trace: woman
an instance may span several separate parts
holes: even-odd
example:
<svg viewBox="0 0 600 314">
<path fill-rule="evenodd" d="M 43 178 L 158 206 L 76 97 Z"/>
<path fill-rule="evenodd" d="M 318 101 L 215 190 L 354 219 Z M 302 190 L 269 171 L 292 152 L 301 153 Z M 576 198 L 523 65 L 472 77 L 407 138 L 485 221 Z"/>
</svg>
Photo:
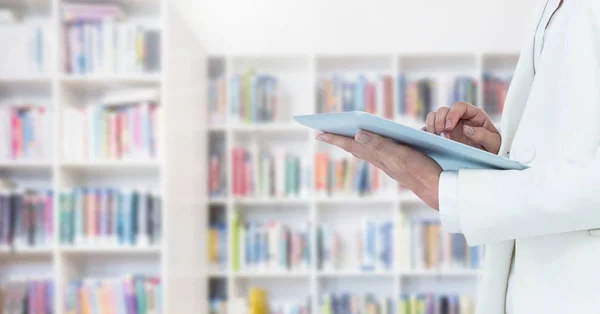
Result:
<svg viewBox="0 0 600 314">
<path fill-rule="evenodd" d="M 501 170 L 463 170 L 456 172 L 444 172 L 435 161 L 416 151 L 371 133 L 361 132 L 353 139 L 329 134 L 318 134 L 317 139 L 341 147 L 354 155 L 375 165 L 409 188 L 433 209 L 439 210 L 443 226 L 449 232 L 462 232 L 470 245 L 486 244 L 486 263 L 478 297 L 477 314 L 600 313 L 600 218 L 600 39 L 600 0 L 542 0 L 538 6 L 508 94 L 500 133 L 482 110 L 465 103 L 458 103 L 451 108 L 443 108 L 428 115 L 425 130 L 527 164 L 531 167 L 524 171 Z"/>
</svg>

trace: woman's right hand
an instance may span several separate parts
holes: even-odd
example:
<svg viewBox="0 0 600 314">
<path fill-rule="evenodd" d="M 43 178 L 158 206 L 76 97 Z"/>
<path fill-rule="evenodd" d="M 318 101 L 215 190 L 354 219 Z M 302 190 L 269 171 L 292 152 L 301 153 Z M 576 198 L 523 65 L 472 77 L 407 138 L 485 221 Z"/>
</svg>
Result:
<svg viewBox="0 0 600 314">
<path fill-rule="evenodd" d="M 424 130 L 462 143 L 477 148 L 496 154 L 498 153 L 501 143 L 501 135 L 493 124 L 489 117 L 483 110 L 465 102 L 456 102 L 452 108 L 443 107 L 436 111 L 430 112 L 427 116 Z"/>
</svg>

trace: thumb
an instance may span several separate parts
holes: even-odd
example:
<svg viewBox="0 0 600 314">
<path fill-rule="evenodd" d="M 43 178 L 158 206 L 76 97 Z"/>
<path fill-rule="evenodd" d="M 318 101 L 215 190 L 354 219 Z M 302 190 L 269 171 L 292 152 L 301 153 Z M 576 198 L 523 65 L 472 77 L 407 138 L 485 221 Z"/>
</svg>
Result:
<svg viewBox="0 0 600 314">
<path fill-rule="evenodd" d="M 500 144 L 501 143 L 499 134 L 491 132 L 483 127 L 475 127 L 464 125 L 463 131 L 466 137 L 470 140 L 484 147 L 487 152 L 498 153 Z"/>
</svg>

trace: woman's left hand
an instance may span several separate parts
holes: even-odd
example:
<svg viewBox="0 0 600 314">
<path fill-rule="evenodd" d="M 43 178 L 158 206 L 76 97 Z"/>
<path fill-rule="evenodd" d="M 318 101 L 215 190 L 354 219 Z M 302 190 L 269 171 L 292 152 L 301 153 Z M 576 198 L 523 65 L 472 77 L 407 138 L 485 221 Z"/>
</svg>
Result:
<svg viewBox="0 0 600 314">
<path fill-rule="evenodd" d="M 317 135 L 316 139 L 333 145 L 341 148 L 358 158 L 370 163 L 381 169 L 388 175 L 400 183 L 406 186 L 433 209 L 438 210 L 438 190 L 439 178 L 442 170 L 438 163 L 426 155 L 407 146 L 399 144 L 381 136 L 363 131 L 359 131 L 354 138 L 325 133 Z"/>
</svg>

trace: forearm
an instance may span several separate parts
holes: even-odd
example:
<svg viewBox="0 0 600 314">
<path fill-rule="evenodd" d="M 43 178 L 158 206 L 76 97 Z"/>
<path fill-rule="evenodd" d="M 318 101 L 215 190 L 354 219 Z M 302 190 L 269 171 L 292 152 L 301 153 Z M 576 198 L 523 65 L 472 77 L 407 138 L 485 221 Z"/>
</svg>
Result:
<svg viewBox="0 0 600 314">
<path fill-rule="evenodd" d="M 476 245 L 520 238 L 582 230 L 600 228 L 600 186 L 597 182 L 600 175 L 600 161 L 595 159 L 590 161 L 574 163 L 563 159 L 519 171 L 481 170 L 463 170 L 459 172 L 458 187 L 458 200 L 460 211 L 460 223 L 461 229 L 470 245 Z"/>
</svg>

